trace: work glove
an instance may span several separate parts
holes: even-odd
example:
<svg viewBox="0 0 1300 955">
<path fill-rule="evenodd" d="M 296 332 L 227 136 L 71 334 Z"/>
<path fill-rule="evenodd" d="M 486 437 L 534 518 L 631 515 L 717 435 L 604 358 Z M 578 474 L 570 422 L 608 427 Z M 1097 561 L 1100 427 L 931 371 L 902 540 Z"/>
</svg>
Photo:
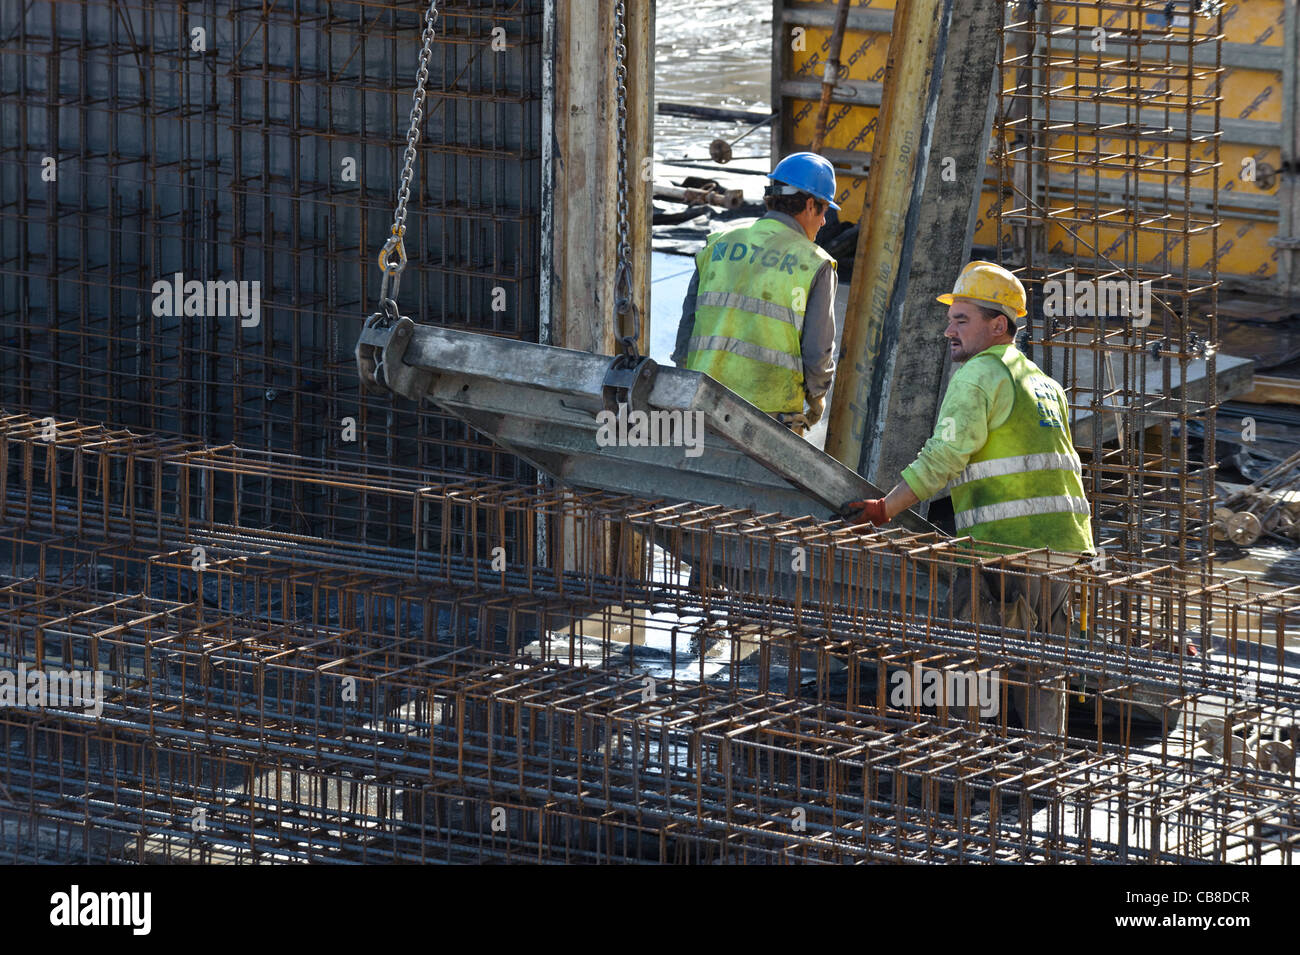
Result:
<svg viewBox="0 0 1300 955">
<path fill-rule="evenodd" d="M 809 428 L 810 424 L 805 414 L 801 413 L 781 413 L 776 416 L 779 421 L 793 432 L 798 435 L 802 436 Z"/>
<path fill-rule="evenodd" d="M 888 523 L 890 518 L 887 513 L 884 498 L 879 498 L 851 502 L 847 507 L 853 515 L 849 520 L 854 524 L 864 524 L 868 523 L 877 526 L 882 526 Z"/>
<path fill-rule="evenodd" d="M 806 401 L 809 409 L 805 412 L 806 419 L 810 428 L 818 423 L 824 414 L 825 406 L 825 395 L 816 397 L 806 396 Z"/>
</svg>

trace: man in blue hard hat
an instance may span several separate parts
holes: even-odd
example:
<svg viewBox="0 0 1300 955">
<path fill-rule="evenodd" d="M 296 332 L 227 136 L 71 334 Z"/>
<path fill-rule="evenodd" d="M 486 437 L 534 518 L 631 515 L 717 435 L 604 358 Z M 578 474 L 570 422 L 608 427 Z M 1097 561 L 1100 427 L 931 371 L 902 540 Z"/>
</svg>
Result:
<svg viewBox="0 0 1300 955">
<path fill-rule="evenodd" d="M 765 200 L 768 212 L 751 225 L 711 234 L 696 258 L 696 270 L 687 292 L 672 359 L 677 365 L 708 374 L 763 411 L 773 415 L 800 434 L 821 419 L 834 372 L 836 263 L 814 240 L 835 200 L 836 180 L 832 163 L 817 154 L 802 152 L 786 156 L 770 174 Z"/>
</svg>

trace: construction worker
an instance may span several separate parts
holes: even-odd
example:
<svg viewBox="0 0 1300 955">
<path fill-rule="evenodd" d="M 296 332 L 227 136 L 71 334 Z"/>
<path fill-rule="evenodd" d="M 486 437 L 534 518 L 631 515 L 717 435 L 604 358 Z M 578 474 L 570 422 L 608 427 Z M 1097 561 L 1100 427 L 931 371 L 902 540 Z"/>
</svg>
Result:
<svg viewBox="0 0 1300 955">
<path fill-rule="evenodd" d="M 946 336 L 955 366 L 933 434 L 887 497 L 855 502 L 856 522 L 883 525 L 907 508 L 937 493 L 950 483 L 957 533 L 995 545 L 1000 553 L 1044 547 L 1073 556 L 1094 553 L 1088 502 L 1084 494 L 1081 467 L 1070 433 L 1068 403 L 1064 390 L 1015 347 L 1016 322 L 1027 314 L 1024 285 L 1006 269 L 989 262 L 975 260 L 962 269 L 952 292 L 937 299 L 948 306 Z M 1044 600 L 1042 574 L 1021 568 L 1000 578 L 983 574 L 981 608 L 992 606 L 991 594 L 1003 595 L 1002 623 L 1063 635 L 1069 634 L 1068 585 L 1052 581 Z M 1013 696 L 1025 727 L 1059 734 L 1064 731 L 1063 678 L 1046 680 L 1038 668 L 1029 667 L 1026 686 Z M 970 614 L 970 597 L 966 596 L 963 616 Z"/>
<path fill-rule="evenodd" d="M 696 258 L 696 269 L 685 299 L 672 360 L 679 366 L 706 373 L 761 410 L 777 417 L 799 434 L 820 420 L 834 371 L 836 263 L 814 240 L 829 209 L 835 209 L 836 177 L 831 162 L 816 154 L 803 152 L 786 156 L 772 171 L 764 202 L 769 211 L 751 225 L 711 234 Z"/>
</svg>

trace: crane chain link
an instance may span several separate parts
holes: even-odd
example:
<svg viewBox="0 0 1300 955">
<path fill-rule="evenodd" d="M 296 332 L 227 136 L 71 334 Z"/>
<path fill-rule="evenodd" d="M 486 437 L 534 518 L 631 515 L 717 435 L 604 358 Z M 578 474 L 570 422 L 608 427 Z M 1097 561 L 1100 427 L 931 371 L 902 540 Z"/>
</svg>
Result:
<svg viewBox="0 0 1300 955">
<path fill-rule="evenodd" d="M 638 345 L 640 333 L 639 315 L 634 300 L 629 231 L 629 184 L 627 118 L 628 114 L 627 91 L 626 0 L 617 0 L 614 7 L 615 21 L 615 65 L 617 133 L 616 269 L 614 288 L 614 319 L 616 335 L 630 319 L 631 333 L 620 337 L 624 355 L 631 362 L 640 360 Z"/>
<path fill-rule="evenodd" d="M 633 297 L 629 216 L 629 186 L 627 132 L 627 82 L 626 3 L 619 0 L 615 5 L 615 54 L 617 138 L 616 266 L 614 304 L 616 330 L 623 327 L 625 317 L 631 320 L 631 333 L 620 337 L 624 353 L 631 361 L 639 360 L 640 319 Z M 390 235 L 377 259 L 383 276 L 380 295 L 380 313 L 376 318 L 394 321 L 397 315 L 396 299 L 400 285 L 400 276 L 407 262 L 404 240 L 407 212 L 422 121 L 438 10 L 436 0 L 431 0 L 427 11 L 397 201 Z"/>
<path fill-rule="evenodd" d="M 400 276 L 407 262 L 404 240 L 407 212 L 422 126 L 429 70 L 438 15 L 437 0 L 431 0 L 426 13 L 412 105 L 395 212 L 390 236 L 379 254 L 378 261 L 383 277 L 380 294 L 380 315 L 389 320 L 396 320 L 397 314 L 396 299 L 400 285 Z"/>
</svg>

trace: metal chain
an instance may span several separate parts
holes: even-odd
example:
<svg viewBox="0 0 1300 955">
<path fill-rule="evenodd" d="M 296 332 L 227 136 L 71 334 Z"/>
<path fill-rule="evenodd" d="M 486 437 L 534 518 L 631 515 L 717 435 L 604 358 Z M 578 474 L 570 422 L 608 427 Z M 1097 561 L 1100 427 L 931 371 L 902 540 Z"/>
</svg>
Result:
<svg viewBox="0 0 1300 955">
<path fill-rule="evenodd" d="M 614 7 L 615 21 L 615 62 L 617 137 L 616 268 L 614 298 L 615 324 L 616 333 L 623 328 L 624 316 L 630 316 L 631 334 L 620 337 L 624 353 L 631 360 L 639 360 L 638 342 L 640 333 L 639 314 L 633 300 L 633 285 L 629 231 L 629 196 L 627 117 L 627 84 L 626 7 L 625 0 L 617 0 Z"/>
<path fill-rule="evenodd" d="M 426 91 L 435 32 L 435 25 L 438 17 L 437 0 L 431 0 L 426 13 L 412 106 L 395 213 L 390 235 L 379 255 L 379 266 L 383 275 L 380 296 L 381 311 L 388 311 L 383 307 L 390 301 L 395 303 L 400 283 L 400 275 L 407 262 L 404 240 L 407 211 L 424 114 Z M 388 289 L 391 281 L 391 295 Z"/>
</svg>

